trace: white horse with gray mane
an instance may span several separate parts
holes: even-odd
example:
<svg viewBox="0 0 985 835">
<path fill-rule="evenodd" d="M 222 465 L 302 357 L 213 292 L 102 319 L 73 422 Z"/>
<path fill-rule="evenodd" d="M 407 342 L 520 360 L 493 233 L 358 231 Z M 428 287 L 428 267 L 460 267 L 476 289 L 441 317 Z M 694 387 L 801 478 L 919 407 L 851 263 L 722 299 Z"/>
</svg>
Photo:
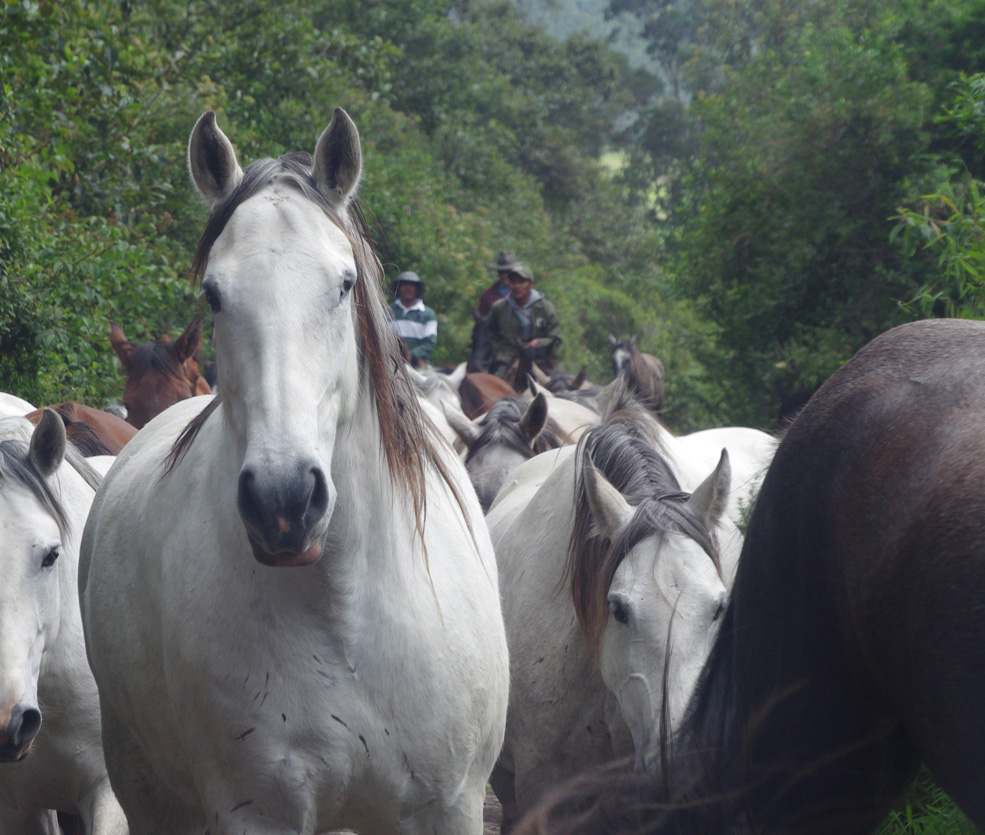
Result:
<svg viewBox="0 0 985 835">
<path fill-rule="evenodd" d="M 713 642 L 741 550 L 742 536 L 736 524 L 742 509 L 732 494 L 755 489 L 772 448 L 765 433 L 717 430 L 676 439 L 623 390 L 608 418 L 587 433 L 578 446 L 541 453 L 513 471 L 487 515 L 499 564 L 511 660 L 510 704 L 504 748 L 491 782 L 504 807 L 504 833 L 519 814 L 531 808 L 549 787 L 583 770 L 625 756 L 642 764 L 667 721 L 669 729 L 677 725 Z M 741 476 L 734 478 L 731 449 L 726 452 L 719 441 L 734 440 Z"/>
<path fill-rule="evenodd" d="M 63 421 L 52 411 L 46 409 L 37 428 L 21 416 L 0 419 L 0 643 L 0 833 L 59 833 L 55 810 L 81 816 L 87 835 L 126 835 L 126 819 L 111 790 L 103 755 L 97 688 L 86 659 L 77 588 L 78 544 L 99 476 L 67 442 Z"/>
<path fill-rule="evenodd" d="M 694 493 L 684 494 L 665 458 L 652 446 L 616 424 L 603 424 L 587 433 L 578 448 L 566 447 L 539 455 L 516 470 L 487 516 L 499 563 L 511 659 L 511 690 L 505 744 L 491 782 L 504 807 L 505 823 L 532 806 L 549 787 L 582 770 L 627 755 L 641 759 L 656 740 L 664 714 L 673 722 L 679 718 L 713 640 L 737 552 L 720 552 L 716 542 L 742 543 L 725 511 L 730 478 L 727 455 Z M 666 670 L 668 702 L 663 700 Z"/>
<path fill-rule="evenodd" d="M 503 740 L 508 682 L 508 664 L 495 561 L 487 529 L 459 458 L 436 435 L 399 363 L 399 349 L 387 325 L 381 270 L 353 199 L 361 170 L 360 142 L 354 122 L 338 108 L 311 156 L 295 154 L 242 167 L 211 111 L 200 118 L 190 136 L 189 161 L 194 183 L 213 209 L 194 260 L 205 300 L 213 309 L 220 396 L 180 402 L 144 427 L 112 468 L 95 500 L 83 540 L 83 612 L 90 657 L 101 693 L 108 767 L 134 834 L 302 835 L 342 828 L 382 835 L 480 835 L 486 783 Z"/>
</svg>

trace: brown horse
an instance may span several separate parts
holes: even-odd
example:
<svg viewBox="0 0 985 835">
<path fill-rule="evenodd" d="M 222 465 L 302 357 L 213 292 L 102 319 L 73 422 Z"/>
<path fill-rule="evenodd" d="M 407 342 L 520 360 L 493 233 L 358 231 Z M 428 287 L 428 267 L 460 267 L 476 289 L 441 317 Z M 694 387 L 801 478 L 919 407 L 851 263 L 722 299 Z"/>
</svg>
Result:
<svg viewBox="0 0 985 835">
<path fill-rule="evenodd" d="M 458 390 L 464 414 L 471 419 L 475 419 L 489 410 L 493 404 L 503 398 L 517 393 L 509 383 L 495 375 L 482 372 L 466 373 Z"/>
<path fill-rule="evenodd" d="M 211 393 L 211 386 L 202 373 L 196 354 L 201 347 L 202 319 L 197 315 L 174 343 L 167 334 L 152 343 L 134 344 L 129 341 L 121 327 L 113 322 L 111 327 L 110 342 L 126 373 L 123 396 L 123 402 L 127 409 L 127 421 L 138 429 L 169 406 L 194 395 Z"/>
<path fill-rule="evenodd" d="M 122 448 L 136 433 L 137 429 L 126 421 L 113 414 L 72 401 L 69 401 L 47 407 L 56 412 L 61 418 L 65 426 L 67 436 L 85 457 L 100 455 L 118 455 Z M 40 422 L 45 408 L 41 408 L 29 413 L 24 416 L 36 425 Z"/>
<path fill-rule="evenodd" d="M 728 611 L 679 735 L 659 746 L 645 775 L 617 769 L 584 778 L 558 796 L 522 831 L 576 833 L 869 833 L 875 829 L 922 763 L 978 827 L 985 826 L 985 602 L 985 322 L 933 319 L 895 328 L 869 344 L 821 387 L 785 433 L 751 516 Z"/>
<path fill-rule="evenodd" d="M 637 345 L 635 335 L 627 340 L 620 340 L 610 333 L 608 339 L 610 344 L 613 373 L 617 376 L 621 373 L 625 375 L 630 387 L 650 411 L 659 415 L 664 410 L 664 368 L 662 362 L 652 354 L 642 352 Z"/>
</svg>

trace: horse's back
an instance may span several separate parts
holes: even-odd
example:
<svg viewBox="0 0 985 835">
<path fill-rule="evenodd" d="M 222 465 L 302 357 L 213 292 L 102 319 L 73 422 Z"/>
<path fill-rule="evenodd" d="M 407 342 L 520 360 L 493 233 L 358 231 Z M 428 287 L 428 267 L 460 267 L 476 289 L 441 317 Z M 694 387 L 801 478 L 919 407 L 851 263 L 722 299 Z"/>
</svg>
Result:
<svg viewBox="0 0 985 835">
<path fill-rule="evenodd" d="M 25 415 L 30 412 L 34 411 L 35 407 L 25 400 L 15 395 L 4 392 L 0 392 L 0 418 L 4 417 L 21 416 Z"/>
<path fill-rule="evenodd" d="M 706 429 L 670 439 L 668 443 L 672 451 L 671 456 L 685 489 L 692 490 L 714 469 L 723 449 L 728 451 L 731 470 L 731 480 L 727 512 L 736 524 L 742 525 L 756 498 L 777 446 L 777 440 L 768 433 L 752 428 L 735 426 Z"/>
<path fill-rule="evenodd" d="M 570 444 L 538 454 L 521 464 L 509 475 L 497 494 L 487 514 L 487 521 L 491 531 L 502 524 L 499 520 L 510 517 L 525 506 L 547 478 L 551 475 L 560 464 L 574 455 L 575 447 Z"/>
<path fill-rule="evenodd" d="M 86 457 L 101 455 L 117 455 L 136 433 L 137 429 L 115 414 L 72 401 L 67 401 L 55 405 L 38 409 L 25 415 L 33 423 L 38 423 L 45 408 L 50 408 L 57 412 L 65 424 L 67 436 Z"/>
<path fill-rule="evenodd" d="M 502 398 L 516 394 L 512 386 L 504 380 L 492 374 L 483 372 L 473 372 L 465 375 L 459 386 L 459 395 L 464 413 L 471 419 L 475 419 L 490 409 L 493 404 Z"/>
</svg>

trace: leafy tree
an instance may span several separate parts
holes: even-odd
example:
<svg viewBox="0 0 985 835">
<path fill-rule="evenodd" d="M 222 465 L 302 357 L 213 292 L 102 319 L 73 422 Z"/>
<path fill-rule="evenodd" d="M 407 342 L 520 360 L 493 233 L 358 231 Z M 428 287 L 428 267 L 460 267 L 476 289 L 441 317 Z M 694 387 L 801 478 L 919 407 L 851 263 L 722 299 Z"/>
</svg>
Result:
<svg viewBox="0 0 985 835">
<path fill-rule="evenodd" d="M 134 95 L 149 57 L 142 45 L 117 41 L 115 12 L 73 2 L 39 5 L 26 3 L 7 3 L 0 18 L 0 83 L 3 117 L 0 121 L 0 166 L 4 180 L 0 193 L 0 283 L 4 289 L 0 310 L 0 378 L 5 389 L 41 404 L 71 398 L 102 403 L 115 391 L 116 368 L 106 347 L 111 317 L 134 329 L 164 330 L 175 325 L 192 306 L 189 289 L 178 279 L 167 234 L 171 226 L 168 214 L 153 211 L 170 189 L 165 182 L 147 193 L 133 175 L 156 167 L 155 149 L 130 140 L 141 111 Z"/>
<path fill-rule="evenodd" d="M 949 129 L 962 156 L 955 153 L 953 168 L 942 172 L 942 183 L 937 192 L 921 197 L 919 201 L 909 201 L 901 208 L 894 234 L 899 236 L 905 253 L 928 267 L 925 272 L 932 277 L 918 288 L 909 305 L 921 315 L 978 318 L 985 316 L 985 186 L 980 178 L 985 174 L 980 165 L 976 172 L 964 164 L 963 157 L 980 161 L 985 148 L 985 74 L 966 75 L 962 72 L 952 86 L 952 99 L 946 103 L 937 121 Z"/>
<path fill-rule="evenodd" d="M 104 336 L 113 317 L 137 340 L 182 327 L 195 309 L 194 292 L 182 277 L 206 211 L 188 185 L 183 150 L 193 121 L 206 108 L 215 109 L 243 159 L 311 147 L 335 104 L 346 106 L 362 129 L 367 163 L 362 196 L 387 273 L 417 268 L 429 283 L 429 299 L 443 317 L 437 361 L 453 362 L 466 357 L 474 301 L 490 278 L 484 266 L 500 248 L 515 248 L 535 266 L 540 286 L 556 298 L 591 275 L 612 299 L 659 281 L 656 236 L 595 156 L 616 135 L 611 123 L 629 100 L 619 91 L 626 65 L 586 37 L 561 45 L 524 25 L 506 3 L 448 13 L 447 6 L 427 0 L 318 4 L 298 0 L 236 4 L 166 0 L 49 4 L 7 2 L 0 18 L 3 123 L 0 128 L 3 193 L 0 197 L 0 278 L 6 290 L 0 309 L 3 387 L 39 402 L 71 397 L 100 403 L 119 391 L 119 373 Z M 584 330 L 581 322 L 596 321 L 574 310 L 565 350 L 605 374 L 605 356 L 586 352 L 605 335 Z M 653 329 L 662 314 L 623 297 L 601 328 L 620 330 L 638 322 Z"/>
<path fill-rule="evenodd" d="M 905 318 L 897 303 L 907 292 L 909 281 L 901 257 L 888 241 L 889 219 L 927 144 L 928 91 L 908 80 L 905 61 L 886 30 L 859 30 L 830 21 L 822 29 L 811 25 L 772 37 L 783 49 L 761 48 L 740 68 L 726 72 L 723 92 L 696 100 L 691 111 L 703 124 L 698 154 L 690 169 L 675 270 L 679 288 L 701 300 L 701 310 L 719 325 L 728 354 L 708 363 L 740 384 L 733 391 L 734 416 L 759 424 L 773 409 L 772 387 L 781 382 L 789 388 L 819 383 L 870 337 Z"/>
</svg>

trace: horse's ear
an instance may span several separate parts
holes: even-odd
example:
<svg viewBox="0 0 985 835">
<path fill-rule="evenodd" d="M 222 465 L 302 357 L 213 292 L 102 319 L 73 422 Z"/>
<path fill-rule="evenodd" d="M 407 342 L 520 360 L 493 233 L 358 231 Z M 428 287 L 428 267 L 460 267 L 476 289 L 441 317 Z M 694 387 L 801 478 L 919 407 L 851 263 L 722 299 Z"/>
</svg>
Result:
<svg viewBox="0 0 985 835">
<path fill-rule="evenodd" d="M 200 315 L 196 315 L 186 328 L 174 345 L 181 363 L 192 357 L 198 351 L 201 346 L 201 340 L 203 324 L 202 319 Z"/>
<path fill-rule="evenodd" d="M 539 366 L 536 362 L 531 362 L 531 375 L 540 385 L 547 386 L 550 382 L 550 378 Z"/>
<path fill-rule="evenodd" d="M 215 112 L 210 110 L 204 113 L 195 124 L 190 137 L 188 149 L 188 165 L 190 174 L 197 189 L 209 205 L 213 208 L 235 190 L 243 178 L 243 172 L 239 165 L 232 144 L 216 123 Z"/>
<path fill-rule="evenodd" d="M 583 365 L 570 383 L 570 388 L 573 390 L 579 390 L 585 384 L 587 377 L 587 366 Z"/>
<path fill-rule="evenodd" d="M 623 496 L 596 468 L 590 454 L 586 452 L 583 459 L 583 478 L 592 514 L 600 533 L 612 542 L 632 519 L 636 509 L 627 502 Z"/>
<path fill-rule="evenodd" d="M 110 342 L 113 349 L 122 365 L 125 371 L 128 369 L 135 348 L 125 335 L 121 327 L 115 323 L 111 323 Z"/>
<path fill-rule="evenodd" d="M 442 409 L 449 424 L 453 430 L 466 445 L 470 449 L 479 438 L 480 430 L 476 424 L 463 413 L 454 408 L 449 408 L 447 404 L 443 403 Z"/>
<path fill-rule="evenodd" d="M 29 450 L 29 457 L 36 470 L 45 478 L 49 477 L 58 469 L 62 462 L 66 451 L 67 441 L 65 426 L 62 419 L 54 410 L 45 408 L 42 413 L 41 418 L 32 435 Z"/>
<path fill-rule="evenodd" d="M 634 335 L 632 335 L 629 341 L 631 345 L 636 346 L 637 337 L 634 333 Z"/>
<path fill-rule="evenodd" d="M 538 393 L 530 404 L 518 423 L 521 434 L 531 447 L 546 425 L 548 413 L 547 401 L 542 392 Z"/>
<path fill-rule="evenodd" d="M 354 122 L 341 107 L 336 107 L 330 123 L 318 139 L 314 156 L 314 176 L 317 188 L 336 210 L 341 211 L 354 193 L 361 176 L 361 149 L 358 131 Z"/>
<path fill-rule="evenodd" d="M 608 341 L 611 348 L 615 348 L 618 344 L 618 340 L 612 333 L 608 333 Z"/>
<path fill-rule="evenodd" d="M 529 389 L 534 396 L 542 395 L 547 399 L 554 398 L 555 395 L 548 389 L 539 383 L 530 375 L 528 375 L 528 385 Z"/>
<path fill-rule="evenodd" d="M 464 379 L 467 372 L 467 362 L 461 362 L 455 369 L 454 371 L 447 375 L 447 380 L 456 390 Z"/>
<path fill-rule="evenodd" d="M 729 457 L 727 450 L 723 448 L 719 462 L 714 472 L 698 486 L 689 499 L 688 504 L 698 518 L 705 522 L 710 530 L 721 518 L 725 510 L 730 488 L 731 472 Z"/>
</svg>

